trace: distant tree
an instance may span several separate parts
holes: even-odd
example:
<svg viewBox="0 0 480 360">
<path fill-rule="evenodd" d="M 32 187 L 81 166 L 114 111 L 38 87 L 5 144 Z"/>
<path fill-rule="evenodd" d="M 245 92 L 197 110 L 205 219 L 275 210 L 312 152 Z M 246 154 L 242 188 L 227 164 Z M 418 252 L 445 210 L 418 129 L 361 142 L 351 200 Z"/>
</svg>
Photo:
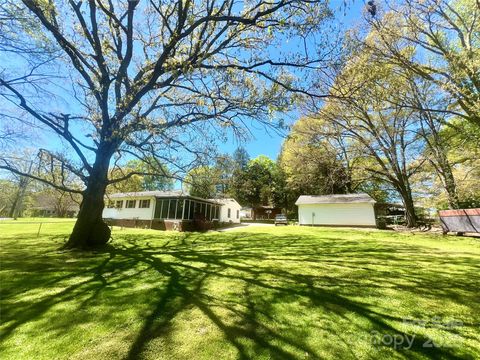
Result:
<svg viewBox="0 0 480 360">
<path fill-rule="evenodd" d="M 16 218 L 22 214 L 24 209 L 24 201 L 30 190 L 30 186 L 33 180 L 28 176 L 34 171 L 34 167 L 36 164 L 36 160 L 31 150 L 26 150 L 20 153 L 18 152 L 10 153 L 9 157 L 17 163 L 17 167 L 21 169 L 23 174 L 17 174 L 15 173 L 11 174 L 11 178 L 14 184 L 16 189 L 9 208 L 8 216 L 12 218 Z"/>
<path fill-rule="evenodd" d="M 456 185 L 460 208 L 471 208 L 480 207 L 480 132 L 476 130 L 476 125 L 462 121 L 458 118 L 451 121 L 450 126 L 446 126 L 441 129 L 439 136 L 443 139 L 448 139 L 445 145 L 449 163 L 454 165 L 452 170 Z M 449 205 L 449 199 L 443 202 Z M 448 206 L 440 204 L 443 208 Z M 440 196 L 437 200 L 443 200 Z"/>
<path fill-rule="evenodd" d="M 247 151 L 244 147 L 240 146 L 241 147 L 237 147 L 233 154 L 232 158 L 235 165 L 235 168 L 238 169 L 242 170 L 246 168 L 250 160 L 250 157 Z"/>
<path fill-rule="evenodd" d="M 234 178 L 232 184 L 232 192 L 234 196 L 241 204 L 255 207 L 261 205 L 275 205 L 276 194 L 281 190 L 278 185 L 278 172 L 276 163 L 265 155 L 261 155 L 249 161 L 247 167 Z"/>
<path fill-rule="evenodd" d="M 234 174 L 236 166 L 231 156 L 227 154 L 224 154 L 216 157 L 214 167 L 218 175 L 217 183 L 216 188 L 217 197 L 226 197 L 230 195 L 230 190 L 232 178 Z"/>
<path fill-rule="evenodd" d="M 0 217 L 6 217 L 10 215 L 10 211 L 12 208 L 14 199 L 18 190 L 17 185 L 13 181 L 6 179 L 0 179 Z"/>
<path fill-rule="evenodd" d="M 195 196 L 203 198 L 213 198 L 217 197 L 217 186 L 221 181 L 221 173 L 218 168 L 211 166 L 201 166 L 193 169 L 189 171 L 184 181 L 184 185 L 186 189 L 191 196 Z"/>
<path fill-rule="evenodd" d="M 326 123 L 319 127 L 319 121 L 307 118 L 302 118 L 294 125 L 290 134 L 283 144 L 279 163 L 285 173 L 287 185 L 290 190 L 298 196 L 304 194 L 316 195 L 340 193 L 347 193 L 351 191 L 351 180 L 346 168 L 342 162 L 338 153 L 340 149 L 335 147 L 328 141 L 333 138 L 332 134 L 326 131 Z"/>
<path fill-rule="evenodd" d="M 162 191 L 173 189 L 174 181 L 168 169 L 157 162 L 147 158 L 141 161 L 137 159 L 131 160 L 126 163 L 125 166 L 115 166 L 111 171 L 110 176 L 112 179 L 121 178 L 127 174 L 136 173 L 124 181 L 112 184 L 108 190 L 110 192 L 128 192 L 151 191 L 157 190 Z"/>
</svg>

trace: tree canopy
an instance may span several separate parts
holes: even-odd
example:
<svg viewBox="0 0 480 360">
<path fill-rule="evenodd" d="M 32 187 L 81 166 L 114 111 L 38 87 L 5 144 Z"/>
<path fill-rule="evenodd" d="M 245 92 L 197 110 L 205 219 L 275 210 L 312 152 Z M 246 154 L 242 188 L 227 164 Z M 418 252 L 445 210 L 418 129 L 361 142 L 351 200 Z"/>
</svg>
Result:
<svg viewBox="0 0 480 360">
<path fill-rule="evenodd" d="M 305 82 L 306 74 L 322 66 L 321 55 L 311 56 L 303 51 L 272 52 L 283 40 L 314 41 L 331 12 L 324 0 L 305 0 L 266 2 L 261 0 L 239 4 L 232 0 L 181 1 L 166 3 L 159 1 L 62 1 L 24 0 L 2 2 L 1 9 L 7 20 L 2 30 L 1 48 L 11 59 L 3 62 L 0 80 L 3 117 L 15 121 L 31 123 L 41 131 L 56 136 L 61 140 L 48 148 L 41 148 L 43 165 L 72 173 L 84 184 L 83 190 L 71 189 L 51 179 L 38 178 L 61 190 L 82 193 L 83 199 L 78 219 L 66 247 L 90 247 L 104 244 L 109 238 L 109 229 L 101 219 L 106 187 L 121 182 L 141 173 L 133 170 L 120 177 L 110 178 L 111 167 L 122 167 L 128 158 L 153 159 L 159 166 L 168 166 L 173 176 L 186 171 L 193 163 L 211 155 L 213 143 L 229 129 L 240 134 L 246 118 L 271 127 L 272 112 L 287 109 L 298 96 L 317 96 Z M 8 157 L 1 157 L 0 168 L 25 175 Z"/>
</svg>

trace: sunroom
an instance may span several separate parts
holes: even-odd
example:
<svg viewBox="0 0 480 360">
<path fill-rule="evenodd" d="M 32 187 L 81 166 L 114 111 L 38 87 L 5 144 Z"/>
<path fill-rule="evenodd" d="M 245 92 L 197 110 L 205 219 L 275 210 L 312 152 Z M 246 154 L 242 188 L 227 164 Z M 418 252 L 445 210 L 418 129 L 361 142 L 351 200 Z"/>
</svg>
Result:
<svg viewBox="0 0 480 360">
<path fill-rule="evenodd" d="M 142 192 L 118 193 L 109 195 L 107 199 L 107 206 L 103 212 L 103 217 L 109 224 L 130 227 L 139 227 L 159 229 L 193 230 L 213 227 L 214 222 L 221 222 L 220 204 L 213 200 L 209 200 L 191 196 L 180 191 L 146 191 Z"/>
</svg>

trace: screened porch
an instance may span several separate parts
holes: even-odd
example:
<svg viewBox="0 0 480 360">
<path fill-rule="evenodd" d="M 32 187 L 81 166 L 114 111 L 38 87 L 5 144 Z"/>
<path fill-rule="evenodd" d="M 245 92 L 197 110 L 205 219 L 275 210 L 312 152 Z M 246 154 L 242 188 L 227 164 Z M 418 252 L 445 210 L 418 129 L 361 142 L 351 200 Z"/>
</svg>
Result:
<svg viewBox="0 0 480 360">
<path fill-rule="evenodd" d="M 154 219 L 177 220 L 185 220 L 204 219 L 210 221 L 219 219 L 220 211 L 220 205 L 210 202 L 187 198 L 157 198 L 155 208 Z"/>
</svg>

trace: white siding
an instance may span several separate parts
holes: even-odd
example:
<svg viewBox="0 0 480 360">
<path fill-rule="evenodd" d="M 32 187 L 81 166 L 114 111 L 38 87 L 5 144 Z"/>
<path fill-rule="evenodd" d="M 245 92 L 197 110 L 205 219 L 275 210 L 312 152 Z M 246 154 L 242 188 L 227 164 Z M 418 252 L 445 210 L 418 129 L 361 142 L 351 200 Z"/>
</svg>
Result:
<svg viewBox="0 0 480 360">
<path fill-rule="evenodd" d="M 123 205 L 122 209 L 113 208 L 109 208 L 105 207 L 102 214 L 103 218 L 122 219 L 130 219 L 149 220 L 153 219 L 154 213 L 155 201 L 154 197 L 130 197 L 126 198 L 114 198 L 110 199 L 116 203 L 116 201 L 123 200 Z M 144 200 L 146 199 L 150 199 L 150 208 L 139 208 L 140 200 Z M 126 208 L 126 200 L 136 200 L 135 208 Z M 106 201 L 106 205 L 108 205 L 108 198 Z"/>
<path fill-rule="evenodd" d="M 323 225 L 368 226 L 376 226 L 374 208 L 373 203 L 342 203 L 340 204 L 310 204 L 298 205 L 299 221 L 299 225 L 312 225 L 312 218 L 313 220 L 313 225 Z M 311 216 L 314 212 L 315 216 Z"/>
<path fill-rule="evenodd" d="M 241 207 L 236 201 L 232 200 L 222 200 L 222 204 L 223 203 L 220 207 L 220 214 L 219 221 L 221 222 L 225 222 L 240 223 L 240 213 Z M 228 209 L 230 209 L 230 217 L 228 217 Z M 238 212 L 238 216 L 237 218 L 237 214 Z"/>
</svg>

